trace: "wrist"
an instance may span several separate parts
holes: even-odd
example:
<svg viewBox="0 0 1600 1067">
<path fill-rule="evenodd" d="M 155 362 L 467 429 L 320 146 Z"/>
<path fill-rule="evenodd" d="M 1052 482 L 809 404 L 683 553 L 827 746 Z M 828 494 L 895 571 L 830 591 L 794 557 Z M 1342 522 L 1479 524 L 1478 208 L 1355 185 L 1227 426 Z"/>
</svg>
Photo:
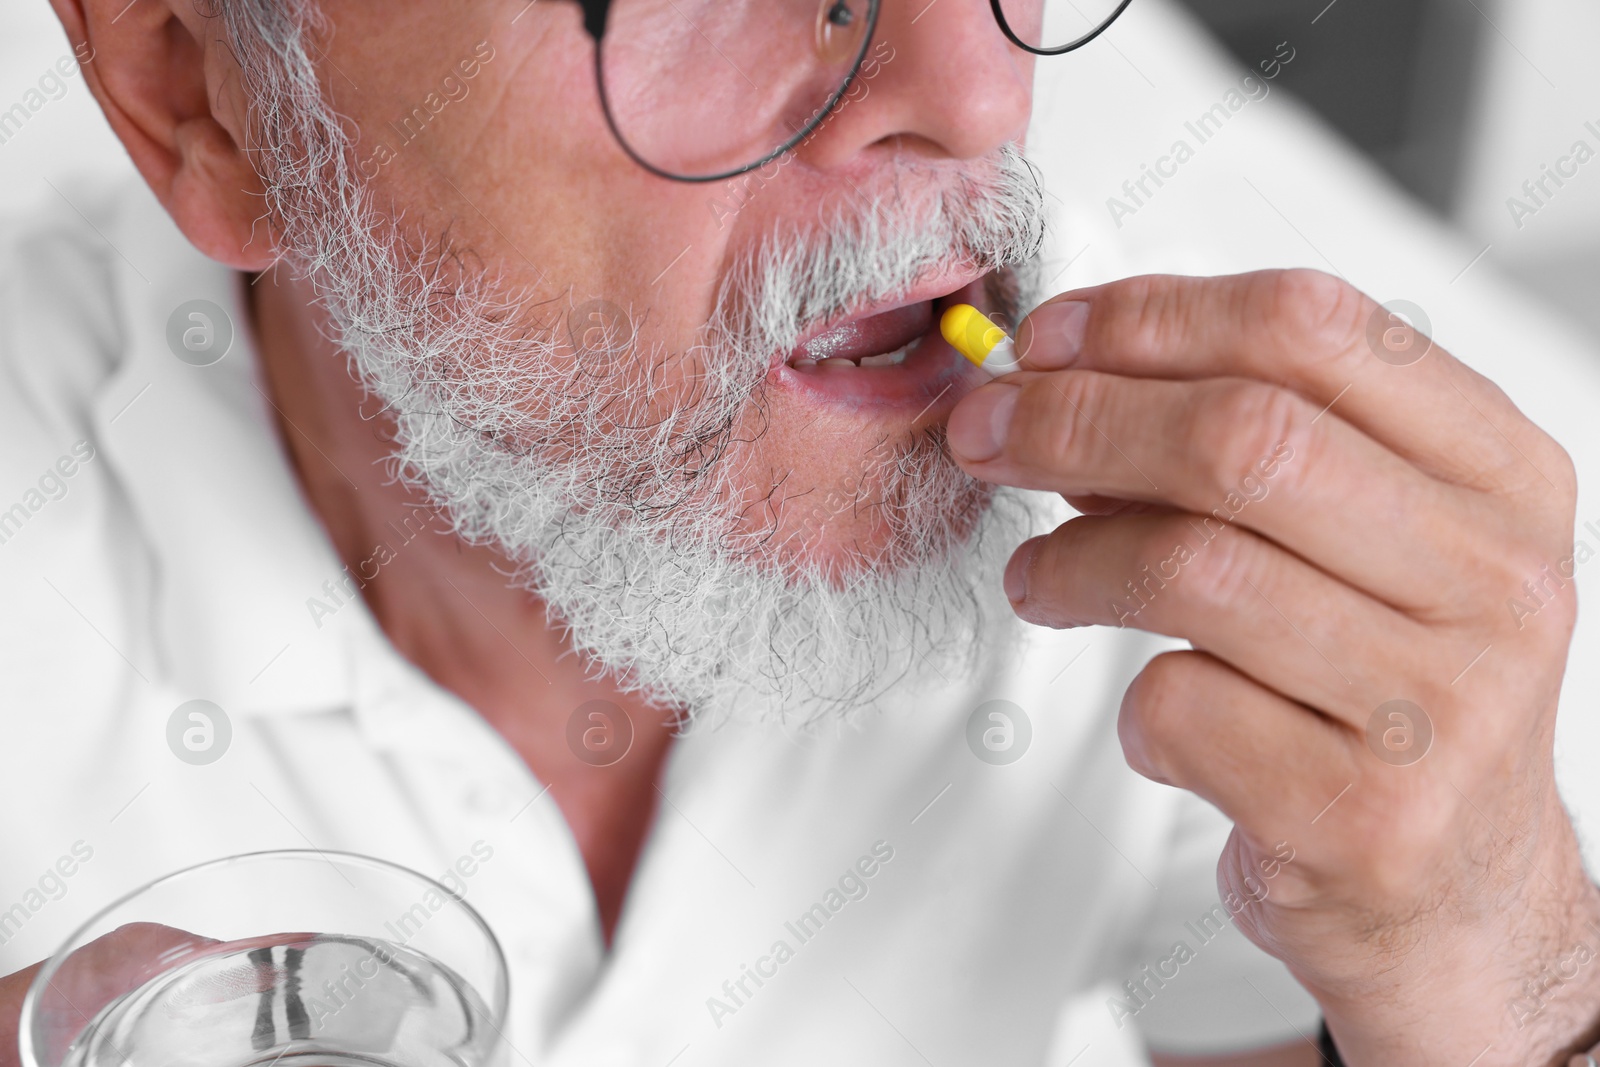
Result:
<svg viewBox="0 0 1600 1067">
<path fill-rule="evenodd" d="M 1539 860 L 1514 853 L 1502 862 L 1520 864 L 1526 874 L 1514 890 L 1481 888 L 1474 896 L 1493 905 L 1472 910 L 1445 902 L 1411 924 L 1417 936 L 1401 937 L 1370 957 L 1376 963 L 1363 982 L 1342 982 L 1336 992 L 1306 983 L 1322 1005 L 1327 1024 L 1345 1063 L 1351 1066 L 1454 1062 L 1482 1067 L 1544 1065 L 1564 1067 L 1600 1042 L 1600 892 L 1583 870 L 1574 839 L 1570 846 L 1554 840 Z M 1442 921 L 1448 914 L 1459 920 L 1453 926 Z"/>
<path fill-rule="evenodd" d="M 1346 1065 L 1356 1067 L 1452 1062 L 1482 1067 L 1566 1067 L 1572 1058 L 1600 1044 L 1600 914 L 1594 914 L 1585 928 L 1569 928 L 1559 949 L 1547 942 L 1543 957 L 1519 956 L 1515 961 L 1495 960 L 1496 942 L 1483 943 L 1480 950 L 1453 954 L 1451 963 L 1437 957 L 1429 975 L 1407 973 L 1410 982 L 1403 994 L 1390 984 L 1388 997 L 1322 1001 L 1329 1029 Z"/>
</svg>

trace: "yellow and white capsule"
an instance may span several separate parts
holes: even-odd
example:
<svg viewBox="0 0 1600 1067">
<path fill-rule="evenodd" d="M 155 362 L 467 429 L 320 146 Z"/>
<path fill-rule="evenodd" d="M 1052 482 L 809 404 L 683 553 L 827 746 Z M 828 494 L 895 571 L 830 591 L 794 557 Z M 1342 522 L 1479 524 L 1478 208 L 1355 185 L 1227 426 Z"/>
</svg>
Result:
<svg viewBox="0 0 1600 1067">
<path fill-rule="evenodd" d="M 1013 340 L 997 325 L 976 308 L 967 304 L 958 304 L 947 309 L 940 318 L 941 333 L 945 340 L 968 360 L 991 376 L 996 377 L 1020 369 L 1020 362 Z"/>
</svg>

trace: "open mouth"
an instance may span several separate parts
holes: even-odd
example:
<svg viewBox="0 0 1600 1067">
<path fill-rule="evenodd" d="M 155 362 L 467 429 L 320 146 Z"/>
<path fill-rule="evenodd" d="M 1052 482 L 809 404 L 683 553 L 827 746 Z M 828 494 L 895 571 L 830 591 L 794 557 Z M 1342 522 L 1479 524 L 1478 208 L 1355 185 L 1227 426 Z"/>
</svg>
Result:
<svg viewBox="0 0 1600 1067">
<path fill-rule="evenodd" d="M 807 341 L 792 352 L 787 361 L 789 366 L 801 371 L 826 372 L 847 368 L 857 369 L 898 366 L 904 364 L 909 354 L 931 331 L 934 319 L 934 301 L 924 301 L 847 322 Z"/>
<path fill-rule="evenodd" d="M 943 398 L 943 410 L 984 379 L 944 341 L 937 323 L 946 306 L 964 302 L 986 307 L 983 280 L 967 278 L 927 286 L 892 306 L 867 310 L 811 336 L 782 357 L 772 372 L 777 383 L 807 394 L 810 398 L 836 403 L 881 406 L 913 405 L 939 419 L 944 411 L 932 412 L 930 406 Z"/>
</svg>

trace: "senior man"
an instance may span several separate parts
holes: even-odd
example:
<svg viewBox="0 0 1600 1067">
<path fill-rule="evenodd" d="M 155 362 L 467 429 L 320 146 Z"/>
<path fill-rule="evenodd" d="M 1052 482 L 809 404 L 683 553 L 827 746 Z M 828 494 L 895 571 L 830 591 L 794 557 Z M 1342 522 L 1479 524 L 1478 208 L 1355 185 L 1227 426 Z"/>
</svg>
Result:
<svg viewBox="0 0 1600 1067">
<path fill-rule="evenodd" d="M 138 192 L 8 236 L 6 450 L 44 471 L 10 512 L 8 587 L 31 611 L 8 635 L 15 741 L 7 768 L 7 859 L 77 858 L 6 930 L 5 1026 L 38 957 L 129 875 L 255 846 L 348 847 L 436 871 L 467 852 L 486 859 L 468 890 L 513 959 L 512 1048 L 538 1063 L 1127 1063 L 1136 1026 L 1160 1063 L 1315 1064 L 1319 1014 L 1347 1064 L 1558 1064 L 1600 1036 L 1600 970 L 1564 964 L 1593 942 L 1600 908 L 1552 780 L 1550 738 L 1574 614 L 1570 585 L 1541 579 L 1573 558 L 1573 473 L 1566 455 L 1490 384 L 1337 279 L 1307 272 L 1122 281 L 1052 298 L 1016 330 L 1026 369 L 991 383 L 944 345 L 935 320 L 960 301 L 1012 322 L 1029 301 L 1044 204 L 1021 150 L 1034 67 L 1095 36 L 1120 6 L 1059 32 L 1033 2 L 706 4 L 651 0 L 361 4 L 351 0 L 54 0 L 91 87 L 165 215 Z M 224 740 L 168 744 L 200 699 Z M 1526 1011 L 1526 981 L 1557 966 L 1562 979 Z M 1151 661 L 1135 629 L 1189 640 Z M 1081 512 L 1054 529 L 1053 493 Z M 1090 995 L 1099 1023 L 1062 1007 Z"/>
</svg>

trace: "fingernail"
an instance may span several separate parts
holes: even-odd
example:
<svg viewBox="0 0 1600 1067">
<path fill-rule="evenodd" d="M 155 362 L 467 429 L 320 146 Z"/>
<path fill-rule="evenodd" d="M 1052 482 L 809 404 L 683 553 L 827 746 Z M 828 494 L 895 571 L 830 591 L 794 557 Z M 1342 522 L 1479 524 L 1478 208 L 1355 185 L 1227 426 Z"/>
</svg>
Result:
<svg viewBox="0 0 1600 1067">
<path fill-rule="evenodd" d="M 1014 553 L 1008 563 L 1003 576 L 1003 587 L 1008 600 L 1014 605 L 1020 603 L 1026 598 L 1028 581 L 1035 559 L 1045 539 L 1042 535 L 1025 541 Z"/>
<path fill-rule="evenodd" d="M 1018 333 L 1018 348 L 1030 369 L 1049 370 L 1069 367 L 1081 352 L 1091 306 L 1086 301 L 1068 300 L 1048 303 L 1034 310 L 1024 321 Z"/>
<path fill-rule="evenodd" d="M 993 458 L 1001 453 L 1021 389 L 1010 384 L 992 383 L 980 388 L 962 400 L 951 413 L 947 433 L 950 447 L 959 458 L 972 462 L 982 462 Z"/>
</svg>

